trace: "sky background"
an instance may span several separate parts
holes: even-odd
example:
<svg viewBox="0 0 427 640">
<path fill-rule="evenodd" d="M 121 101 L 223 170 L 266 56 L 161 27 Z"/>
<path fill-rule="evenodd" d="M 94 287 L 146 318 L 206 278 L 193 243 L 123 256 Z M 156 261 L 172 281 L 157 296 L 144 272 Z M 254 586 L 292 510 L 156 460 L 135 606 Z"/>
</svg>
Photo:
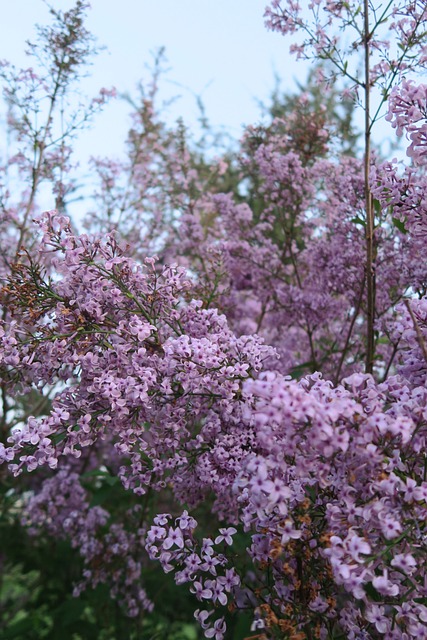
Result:
<svg viewBox="0 0 427 640">
<path fill-rule="evenodd" d="M 180 115 L 191 128 L 195 128 L 199 114 L 196 96 L 200 96 L 206 108 L 206 114 L 214 127 L 222 127 L 234 138 L 240 138 L 242 125 L 257 123 L 261 118 L 260 101 L 267 103 L 273 89 L 275 75 L 281 78 L 283 89 L 295 89 L 295 77 L 304 80 L 308 65 L 295 62 L 288 52 L 290 42 L 278 34 L 266 31 L 263 15 L 267 0 L 92 0 L 86 26 L 107 49 L 94 58 L 90 81 L 84 83 L 85 92 L 95 94 L 100 87 L 116 87 L 119 92 L 133 92 L 140 78 L 150 78 L 146 67 L 153 61 L 152 53 L 161 47 L 165 47 L 169 70 L 161 82 L 162 98 L 179 97 L 169 109 L 167 117 L 173 123 Z M 24 55 L 25 39 L 34 39 L 36 23 L 45 24 L 49 19 L 48 9 L 42 0 L 1 0 L 4 4 L 0 26 L 0 59 L 8 59 L 18 66 L 30 66 Z M 109 106 L 90 132 L 85 133 L 78 146 L 81 155 L 120 155 L 128 126 L 129 105 L 118 102 Z M 70 0 L 51 0 L 55 7 L 65 10 L 74 5 Z"/>
<path fill-rule="evenodd" d="M 93 98 L 101 88 L 115 87 L 119 94 L 127 92 L 136 96 L 136 86 L 140 80 L 149 81 L 154 52 L 163 46 L 166 52 L 168 72 L 160 80 L 160 100 L 176 99 L 163 116 L 171 126 L 181 116 L 191 132 L 199 133 L 197 95 L 201 98 L 208 118 L 215 130 L 223 129 L 235 141 L 241 137 L 244 125 L 259 124 L 262 120 L 261 103 L 268 104 L 275 85 L 275 78 L 280 78 L 281 91 L 296 91 L 296 80 L 304 83 L 311 63 L 296 61 L 289 53 L 289 47 L 293 40 L 267 30 L 262 17 L 268 0 L 92 0 L 85 25 L 104 49 L 93 61 L 90 77 L 82 81 L 81 92 Z M 88 164 L 90 156 L 118 159 L 124 155 L 124 143 L 130 123 L 130 105 L 122 100 L 113 100 L 86 130 L 80 133 L 75 143 L 73 161 L 80 164 L 77 177 L 84 198 L 92 193 L 93 173 Z M 36 37 L 35 24 L 47 25 L 51 19 L 47 5 L 41 0 L 0 0 L 3 9 L 0 24 L 0 60 L 7 59 L 19 67 L 29 67 L 32 61 L 25 56 L 25 41 Z M 389 124 L 382 119 L 375 128 L 374 137 L 396 139 Z M 73 0 L 50 0 L 55 8 L 65 11 L 75 5 Z M 49 210 L 54 206 L 50 192 L 42 195 L 40 206 Z M 80 216 L 88 205 L 84 202 L 76 204 L 72 215 Z M 356 122 L 359 129 L 363 129 L 363 113 L 359 110 Z M 5 131 L 4 114 L 0 107 L 0 131 Z M 6 142 L 5 137 L 0 143 L 0 152 Z M 400 157 L 400 152 L 392 152 Z"/>
</svg>

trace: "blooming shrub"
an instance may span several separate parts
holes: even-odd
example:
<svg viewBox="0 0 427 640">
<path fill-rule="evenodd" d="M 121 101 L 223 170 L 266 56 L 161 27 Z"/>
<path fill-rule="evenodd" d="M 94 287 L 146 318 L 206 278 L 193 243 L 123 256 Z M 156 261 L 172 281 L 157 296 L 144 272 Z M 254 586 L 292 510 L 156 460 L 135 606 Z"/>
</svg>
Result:
<svg viewBox="0 0 427 640">
<path fill-rule="evenodd" d="M 391 2 L 387 8 L 359 3 L 311 2 L 306 15 L 296 2 L 274 0 L 266 10 L 267 26 L 286 35 L 302 30 L 308 39 L 292 48 L 298 55 L 326 59 L 335 68 L 331 83 L 341 74 L 353 83 L 344 90 L 365 109 L 364 158 L 337 152 L 344 143 L 334 132 L 334 118 L 306 94 L 296 97 L 294 110 L 244 134 L 238 157 L 206 158 L 192 148 L 183 126 L 168 131 L 155 112 L 155 83 L 134 113 L 126 162 L 93 161 L 101 184 L 96 194 L 97 211 L 85 216 L 86 233 L 78 233 L 65 210 L 73 186 L 64 179 L 67 153 L 62 141 L 55 155 L 44 155 L 55 126 L 55 97 L 42 132 L 31 128 L 29 114 L 38 111 L 37 98 L 22 97 L 25 116 L 21 121 L 13 82 L 43 83 L 36 73 L 7 77 L 11 127 L 21 150 L 1 172 L 16 170 L 25 188 L 12 205 L 10 193 L 2 186 L 1 316 L 0 324 L 2 528 L 20 536 L 18 549 L 8 541 L 7 571 L 27 575 L 30 566 L 48 593 L 58 583 L 66 601 L 47 610 L 33 594 L 25 595 L 22 603 L 36 613 L 21 620 L 8 597 L 0 595 L 6 637 L 18 637 L 29 620 L 41 638 L 51 631 L 82 637 L 125 637 L 183 637 L 232 638 L 427 638 L 426 544 L 427 500 L 427 317 L 425 257 L 425 170 L 426 87 L 405 76 L 427 64 L 423 37 L 427 16 L 423 2 Z M 85 4 L 80 2 L 66 15 L 52 10 L 59 31 L 40 30 L 56 65 L 56 92 L 65 94 L 90 49 L 83 23 Z M 384 111 L 393 127 L 408 140 L 409 167 L 371 151 L 371 129 Z M 64 576 L 53 578 L 40 559 L 49 544 L 68 554 Z M 58 208 L 39 214 L 36 197 L 41 181 L 52 183 Z M 158 591 L 164 589 L 185 604 L 184 619 L 173 620 Z M 340 48 L 339 29 L 350 26 L 357 33 L 348 50 Z M 362 80 L 350 56 L 361 48 L 366 74 Z M 103 606 L 112 599 L 118 618 L 103 619 Z M 38 151 L 32 165 L 27 151 L 36 140 Z M 57 58 L 67 44 L 75 58 Z M 71 593 L 84 604 L 73 610 Z M 98 107 L 110 93 L 104 90 L 95 103 Z M 68 40 L 58 37 L 73 25 Z"/>
</svg>

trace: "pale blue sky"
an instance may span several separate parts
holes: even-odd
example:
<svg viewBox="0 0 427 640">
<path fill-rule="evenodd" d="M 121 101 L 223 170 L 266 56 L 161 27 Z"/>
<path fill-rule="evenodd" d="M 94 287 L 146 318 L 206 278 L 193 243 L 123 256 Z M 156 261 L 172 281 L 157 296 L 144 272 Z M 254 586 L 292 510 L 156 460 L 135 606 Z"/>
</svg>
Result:
<svg viewBox="0 0 427 640">
<path fill-rule="evenodd" d="M 91 0 L 92 7 L 88 14 L 87 27 L 107 49 L 94 59 L 91 77 L 83 82 L 83 92 L 93 96 L 102 87 L 115 86 L 119 92 L 133 92 L 139 79 L 149 77 L 146 67 L 152 60 L 151 52 L 165 46 L 170 70 L 161 83 L 163 99 L 181 96 L 170 108 L 166 118 L 172 124 L 180 115 L 191 130 L 197 130 L 198 109 L 195 96 L 200 95 L 206 108 L 206 113 L 215 128 L 223 127 L 235 140 L 241 137 L 243 125 L 259 123 L 262 115 L 257 100 L 267 104 L 274 85 L 275 73 L 282 79 L 282 89 L 295 90 L 295 78 L 304 82 L 309 63 L 296 62 L 288 52 L 291 40 L 269 31 L 264 26 L 263 14 L 267 0 Z M 74 161 L 80 161 L 83 181 L 88 187 L 90 180 L 86 167 L 90 156 L 121 157 L 129 124 L 129 105 L 118 100 L 110 104 L 89 130 L 82 132 L 75 144 Z M 34 23 L 45 24 L 49 19 L 49 12 L 42 0 L 0 0 L 3 4 L 0 25 L 0 59 L 8 59 L 18 66 L 30 66 L 24 55 L 25 39 L 35 39 Z M 381 121 L 378 126 L 379 137 L 395 136 L 387 122 Z M 55 7 L 65 10 L 74 5 L 73 0 L 50 0 Z M 51 196 L 47 195 L 44 207 L 51 208 Z"/>
<path fill-rule="evenodd" d="M 195 95 L 201 95 L 209 118 L 215 126 L 224 126 L 233 137 L 239 138 L 243 124 L 251 124 L 260 120 L 260 112 L 256 99 L 267 102 L 273 87 L 275 72 L 283 79 L 283 87 L 294 88 L 293 77 L 304 78 L 306 66 L 294 61 L 288 53 L 289 41 L 279 35 L 265 30 L 263 16 L 266 0 L 92 0 L 87 25 L 97 38 L 99 43 L 108 46 L 108 51 L 102 52 L 94 61 L 91 80 L 85 84 L 88 92 L 114 85 L 120 91 L 132 91 L 140 78 L 148 75 L 145 66 L 151 59 L 150 52 L 165 46 L 170 70 L 162 83 L 164 97 L 178 95 L 182 96 L 171 108 L 169 118 L 174 121 L 180 114 L 190 126 L 196 122 L 198 114 Z M 4 4 L 0 26 L 0 59 L 9 59 L 17 65 L 27 65 L 22 53 L 25 39 L 33 37 L 35 22 L 45 23 L 48 18 L 48 10 L 41 0 L 3 0 Z M 114 105 L 108 109 L 91 134 L 86 134 L 82 147 L 90 146 L 94 155 L 108 155 L 120 152 L 127 125 L 126 116 L 128 106 Z M 73 3 L 69 0 L 51 0 L 56 7 L 67 10 Z"/>
</svg>

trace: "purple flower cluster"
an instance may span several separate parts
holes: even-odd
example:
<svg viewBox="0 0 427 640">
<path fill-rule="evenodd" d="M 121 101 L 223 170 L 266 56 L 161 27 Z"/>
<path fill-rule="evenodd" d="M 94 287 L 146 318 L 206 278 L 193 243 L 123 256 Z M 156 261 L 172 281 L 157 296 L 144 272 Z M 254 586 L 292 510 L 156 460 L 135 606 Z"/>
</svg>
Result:
<svg viewBox="0 0 427 640">
<path fill-rule="evenodd" d="M 89 505 L 86 492 L 81 485 L 80 475 L 71 468 L 63 467 L 56 475 L 44 481 L 39 491 L 26 500 L 22 521 L 28 529 L 29 534 L 35 537 L 43 534 L 59 540 L 70 540 L 72 545 L 78 552 L 83 561 L 82 580 L 73 588 L 76 597 L 85 589 L 89 587 L 93 588 L 102 583 L 109 585 L 111 597 L 119 602 L 131 617 L 137 616 L 141 611 L 152 611 L 153 605 L 141 583 L 141 570 L 144 559 L 140 531 L 126 529 L 122 523 L 110 523 L 110 514 L 101 507 Z M 139 509 L 135 509 L 133 513 L 128 513 L 127 524 L 135 528 Z"/>
<path fill-rule="evenodd" d="M 365 38 L 359 3 L 312 0 L 307 15 L 295 0 L 273 0 L 266 11 L 267 26 L 286 35 L 303 30 L 306 40 L 292 47 L 297 56 L 325 58 L 355 84 L 345 92 L 351 97 L 368 84 L 382 93 L 372 126 L 388 100 L 388 119 L 399 135 L 406 134 L 411 165 L 401 170 L 398 161 L 381 161 L 372 153 L 370 169 L 354 156 L 333 157 L 337 139 L 326 108 L 315 108 L 305 92 L 287 117 L 277 116 L 266 127 L 248 127 L 241 143 L 236 192 L 223 193 L 227 162 L 218 158 L 202 168 L 187 148 L 183 131 L 164 133 L 151 100 L 145 98 L 133 117 L 126 163 L 93 160 L 100 182 L 96 212 L 85 220 L 92 235 L 74 233 L 69 218 L 51 210 L 33 222 L 42 240 L 30 244 L 26 220 L 34 204 L 28 203 L 23 223 L 11 207 L 0 226 L 1 236 L 29 246 L 1 253 L 3 319 L 0 323 L 0 366 L 2 377 L 4 438 L 0 443 L 0 461 L 20 488 L 19 509 L 22 524 L 37 543 L 43 536 L 69 541 L 83 568 L 73 594 L 104 583 L 129 616 L 138 617 L 154 607 L 144 587 L 144 571 L 149 564 L 173 575 L 175 584 L 186 587 L 205 637 L 221 640 L 229 635 L 228 619 L 234 611 L 250 610 L 258 638 L 383 638 L 387 640 L 427 638 L 427 579 L 424 560 L 427 549 L 427 280 L 425 264 L 427 182 L 426 177 L 427 88 L 405 77 L 416 65 L 427 66 L 427 50 L 421 36 L 427 20 L 425 2 L 390 2 Z M 370 315 L 367 288 L 367 193 L 376 215 L 370 276 L 376 275 L 373 375 L 361 373 L 367 349 L 366 328 Z M 103 482 L 119 488 L 130 504 L 96 506 L 90 499 Z M 350 61 L 363 44 L 370 47 L 370 77 L 364 86 Z M 357 32 L 348 49 L 349 63 L 337 55 L 339 38 L 333 27 L 337 22 Z M 12 159 L 23 173 L 30 170 L 25 154 Z M 21 78 L 26 87 L 39 81 L 29 70 Z M 25 403 L 32 393 L 43 400 L 39 406 Z M 247 188 L 254 208 L 243 199 Z M 52 154 L 45 167 L 58 164 Z"/>
<path fill-rule="evenodd" d="M 232 527 L 220 528 L 218 536 L 213 540 L 205 537 L 200 544 L 194 535 L 197 524 L 196 520 L 184 511 L 181 516 L 175 519 L 175 526 L 171 526 L 171 514 L 162 514 L 154 517 L 154 524 L 148 531 L 146 537 L 146 548 L 151 559 L 159 560 L 165 572 L 175 570 L 175 580 L 176 584 L 190 583 L 190 591 L 198 600 L 206 605 L 209 601 L 214 606 L 227 606 L 229 597 L 233 598 L 236 589 L 240 586 L 241 580 L 234 567 L 230 566 L 230 561 L 224 553 L 220 552 L 215 548 L 220 545 L 224 548 L 233 544 L 233 535 L 237 533 L 236 528 Z M 224 617 L 206 622 L 213 611 L 196 609 L 195 616 L 200 623 L 207 638 L 213 637 L 217 640 L 224 640 L 226 628 Z"/>
</svg>

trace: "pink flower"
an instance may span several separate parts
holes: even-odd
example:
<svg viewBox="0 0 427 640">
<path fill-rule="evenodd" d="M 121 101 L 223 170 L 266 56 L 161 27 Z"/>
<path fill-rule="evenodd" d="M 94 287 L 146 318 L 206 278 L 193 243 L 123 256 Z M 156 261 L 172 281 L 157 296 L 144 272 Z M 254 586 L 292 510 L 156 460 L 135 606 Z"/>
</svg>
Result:
<svg viewBox="0 0 427 640">
<path fill-rule="evenodd" d="M 346 547 L 355 561 L 360 562 L 364 561 L 360 558 L 360 554 L 367 555 L 371 553 L 371 548 L 369 544 L 365 539 L 360 537 L 353 533 L 350 538 L 345 540 Z"/>
<path fill-rule="evenodd" d="M 234 527 L 230 527 L 226 528 L 221 528 L 219 529 L 220 533 L 220 535 L 215 538 L 215 544 L 220 544 L 223 540 L 227 545 L 231 546 L 233 544 L 233 540 L 232 537 L 237 531 Z"/>
<path fill-rule="evenodd" d="M 370 622 L 374 624 L 376 628 L 380 633 L 384 633 L 389 629 L 390 623 L 388 619 L 384 614 L 384 607 L 372 604 L 366 611 L 365 614 L 366 619 Z"/>
<path fill-rule="evenodd" d="M 385 568 L 381 576 L 377 576 L 372 580 L 372 584 L 379 593 L 384 596 L 395 596 L 399 594 L 399 585 L 395 584 L 388 580 L 388 572 Z"/>
<path fill-rule="evenodd" d="M 390 564 L 397 569 L 399 569 L 405 573 L 405 574 L 410 575 L 414 572 L 417 566 L 417 562 L 415 558 L 410 554 L 406 554 L 402 553 L 403 554 L 396 554 L 392 560 Z"/>
<path fill-rule="evenodd" d="M 184 547 L 184 540 L 182 530 L 179 528 L 174 528 L 170 527 L 167 533 L 167 537 L 165 539 L 162 544 L 163 549 L 169 549 L 174 545 L 181 549 Z"/>
</svg>

